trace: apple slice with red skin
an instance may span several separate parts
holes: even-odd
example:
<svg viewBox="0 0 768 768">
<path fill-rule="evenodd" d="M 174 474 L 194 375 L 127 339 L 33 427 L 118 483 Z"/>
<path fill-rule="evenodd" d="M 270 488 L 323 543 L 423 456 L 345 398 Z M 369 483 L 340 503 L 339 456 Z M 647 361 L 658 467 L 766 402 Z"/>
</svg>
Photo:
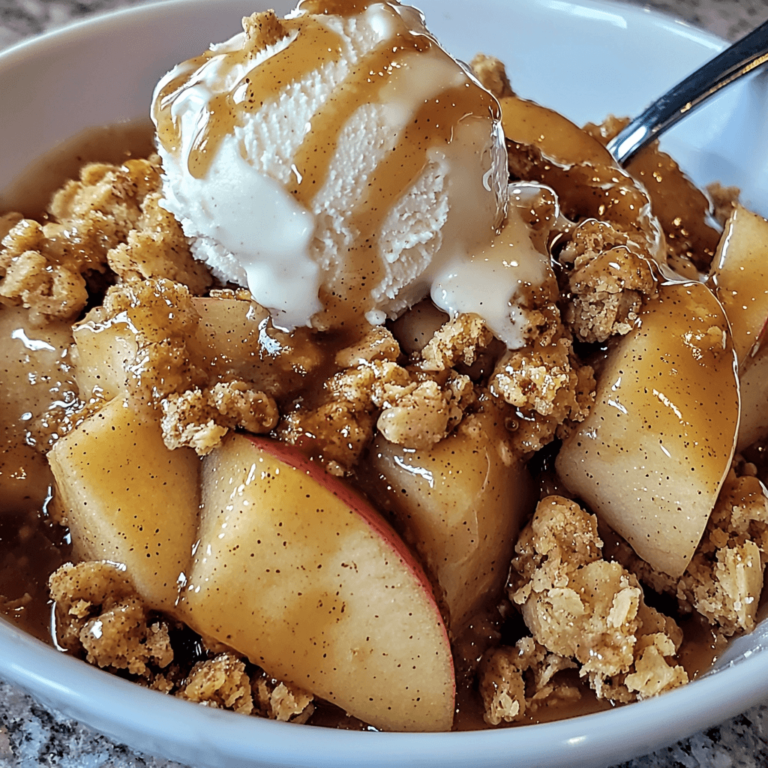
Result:
<svg viewBox="0 0 768 768">
<path fill-rule="evenodd" d="M 352 715 L 380 729 L 398 731 L 442 731 L 451 729 L 454 714 L 455 684 L 450 642 L 427 577 L 404 543 L 367 502 L 292 447 L 268 440 L 233 433 L 203 461 L 200 537 L 179 609 L 187 622 L 199 632 L 231 646 L 273 675 L 334 703 Z"/>
</svg>

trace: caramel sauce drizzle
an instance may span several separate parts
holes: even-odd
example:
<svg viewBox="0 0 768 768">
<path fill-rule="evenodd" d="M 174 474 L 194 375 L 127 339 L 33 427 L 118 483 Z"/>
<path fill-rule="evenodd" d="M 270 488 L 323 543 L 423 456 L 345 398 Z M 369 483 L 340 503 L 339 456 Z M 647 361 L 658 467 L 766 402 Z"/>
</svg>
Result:
<svg viewBox="0 0 768 768">
<path fill-rule="evenodd" d="M 308 205 L 327 177 L 330 165 L 338 146 L 340 134 L 353 114 L 364 104 L 378 101 L 381 92 L 399 66 L 403 65 L 409 52 L 425 52 L 433 45 L 427 37 L 409 34 L 400 36 L 399 44 L 390 48 L 381 46 L 364 57 L 312 118 L 311 129 L 297 153 L 294 162 L 298 177 L 288 191 L 301 202 Z"/>
<path fill-rule="evenodd" d="M 371 0 L 302 0 L 298 5 L 298 10 L 308 14 L 321 15 L 334 15 L 342 17 L 346 17 L 362 13 L 367 10 L 372 3 Z"/>
<path fill-rule="evenodd" d="M 378 263 L 378 240 L 385 219 L 404 193 L 413 186 L 422 173 L 427 162 L 428 148 L 449 144 L 456 128 L 462 120 L 478 113 L 478 101 L 482 100 L 491 114 L 495 107 L 495 101 L 491 95 L 475 87 L 467 81 L 444 92 L 434 99 L 429 100 L 418 110 L 395 149 L 382 160 L 368 181 L 366 194 L 351 214 L 351 227 L 359 233 L 354 248 L 354 255 L 348 262 L 350 268 L 344 278 L 346 284 L 347 307 L 338 309 L 351 321 L 361 310 L 371 289 L 380 281 L 382 271 L 380 267 L 370 283 L 371 264 Z"/>
<path fill-rule="evenodd" d="M 297 45 L 295 40 L 286 47 L 254 68 L 229 91 L 215 96 L 199 120 L 188 161 L 188 168 L 194 178 L 204 178 L 223 138 L 241 124 L 243 116 L 259 110 L 266 102 L 277 99 L 283 90 L 326 64 L 338 61 L 342 54 L 342 42 L 338 35 L 311 17 L 285 20 L 281 23 L 288 34 L 297 31 L 302 45 Z M 170 82 L 159 94 L 157 116 L 160 138 L 166 146 L 177 150 L 180 145 L 180 127 L 171 114 L 172 103 L 187 90 L 199 84 L 203 79 L 200 69 L 216 56 L 223 57 L 229 71 L 245 63 L 252 53 L 247 49 L 222 54 L 209 51 L 189 62 L 194 75 L 181 74 Z"/>
</svg>

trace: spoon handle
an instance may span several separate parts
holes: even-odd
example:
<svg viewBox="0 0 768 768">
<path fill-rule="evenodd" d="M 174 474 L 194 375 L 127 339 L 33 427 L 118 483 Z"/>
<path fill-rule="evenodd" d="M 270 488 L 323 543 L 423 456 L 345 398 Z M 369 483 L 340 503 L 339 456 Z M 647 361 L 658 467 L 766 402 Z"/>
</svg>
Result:
<svg viewBox="0 0 768 768">
<path fill-rule="evenodd" d="M 637 152 L 721 89 L 768 61 L 768 20 L 750 33 L 715 57 L 675 86 L 653 103 L 608 143 L 607 147 L 616 160 L 623 165 Z"/>
</svg>

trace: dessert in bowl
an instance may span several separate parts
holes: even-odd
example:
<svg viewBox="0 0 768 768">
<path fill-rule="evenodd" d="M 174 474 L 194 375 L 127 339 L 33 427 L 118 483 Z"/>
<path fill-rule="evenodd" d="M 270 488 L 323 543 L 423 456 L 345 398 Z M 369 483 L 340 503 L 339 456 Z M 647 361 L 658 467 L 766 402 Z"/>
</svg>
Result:
<svg viewBox="0 0 768 768">
<path fill-rule="evenodd" d="M 210 27 L 206 27 L 204 40 L 198 43 L 196 50 L 187 50 L 175 57 L 177 61 L 196 54 L 201 50 L 205 48 L 206 44 L 212 39 L 225 39 L 232 31 L 231 27 L 224 33 L 217 37 Z M 416 759 L 421 749 L 434 749 L 436 743 L 433 738 L 419 736 L 418 738 L 407 741 L 408 748 Z M 481 735 L 486 738 L 490 737 L 495 739 L 497 735 L 487 734 L 476 734 L 471 736 L 462 734 L 460 735 L 451 735 L 452 738 L 462 739 L 461 743 L 468 749 L 476 749 L 480 743 L 476 739 Z M 658 702 L 663 701 L 666 697 L 677 696 L 679 693 L 670 693 L 657 700 L 646 702 L 639 704 L 634 704 L 626 710 L 633 710 L 639 712 L 643 707 L 647 708 L 642 711 L 652 711 L 654 707 L 658 707 L 659 706 Z M 92 331 L 92 336 L 97 336 L 100 331 L 99 323 L 103 322 L 105 318 L 96 318 L 92 317 L 88 320 L 91 324 L 90 327 L 83 326 L 84 330 L 84 335 Z M 192 746 L 195 742 L 193 737 L 189 735 L 190 741 L 183 747 L 173 747 L 189 750 L 184 752 L 172 752 L 171 754 L 183 756 L 183 759 L 191 760 L 192 750 Z M 454 595 L 454 600 L 450 614 L 452 621 L 460 622 L 460 618 L 455 618 L 461 614 L 460 599 Z M 158 9 L 153 12 L 157 14 L 151 21 L 150 26 L 154 25 L 158 27 L 158 23 L 157 19 L 162 17 L 162 14 L 169 13 L 178 7 L 173 5 Z M 145 600 L 156 607 L 163 607 L 163 600 L 167 600 L 167 596 L 156 593 L 149 598 L 145 598 Z M 349 738 L 348 744 L 350 749 L 354 749 L 353 744 L 361 744 L 361 742 L 355 740 L 360 736 L 365 737 L 370 736 L 365 734 L 339 734 L 340 739 Z M 521 755 L 521 759 L 528 759 L 524 757 L 527 748 L 531 747 L 530 756 L 534 755 L 536 751 L 530 744 L 528 746 L 522 740 L 519 745 L 517 744 L 510 749 L 518 749 Z M 208 717 L 212 715 L 215 719 L 216 718 L 223 713 L 218 713 L 204 712 L 201 714 L 196 713 L 191 715 L 190 713 L 188 723 L 194 723 L 198 717 Z M 188 705 L 178 702 L 173 703 L 159 697 L 155 697 L 155 699 L 159 699 L 163 703 L 156 706 L 168 706 L 172 708 L 168 712 L 176 712 L 176 710 L 172 709 L 178 705 L 183 707 Z M 164 70 L 169 68 L 177 62 L 173 60 L 169 61 L 164 61 L 163 66 L 159 72 L 155 72 L 153 78 L 153 84 Z M 100 123 L 112 122 L 114 117 L 132 117 L 134 113 L 127 115 L 116 112 L 112 118 L 105 118 L 93 121 L 97 123 L 102 122 Z M 565 730 L 558 730 L 558 729 L 567 727 L 567 722 L 554 725 L 551 734 L 564 734 Z M 619 711 L 606 714 L 605 717 L 617 718 L 612 722 L 620 723 L 623 716 L 624 710 L 621 710 L 622 715 L 619 715 Z M 243 301 L 237 295 L 219 296 L 222 301 Z M 441 587 L 445 593 L 443 600 L 449 601 L 449 591 L 447 586 L 447 582 L 443 580 L 441 583 Z M 110 732 L 115 733 L 114 726 L 107 726 L 102 719 L 101 721 L 95 723 Z M 387 743 L 396 744 L 393 740 L 397 737 L 382 734 L 379 736 L 374 737 L 388 740 Z M 317 738 L 321 740 L 324 740 L 328 738 L 328 734 L 322 732 L 317 736 L 311 735 L 307 737 L 311 740 Z M 238 728 L 242 725 L 239 721 L 234 725 L 230 726 L 229 723 L 235 720 L 231 718 L 230 720 L 221 720 L 222 723 L 227 722 L 227 728 Z M 677 568 L 680 568 L 680 564 L 670 563 L 665 563 L 663 567 L 665 567 L 673 571 Z M 297 758 L 296 755 L 289 755 L 287 747 L 285 753 L 285 760 L 295 762 Z M 543 756 L 547 753 L 541 753 L 541 746 L 539 742 L 538 750 L 540 754 L 535 758 L 531 757 L 531 759 L 535 759 L 539 761 L 542 759 L 550 759 Z M 554 755 L 552 756 L 552 760 L 558 760 L 573 759 L 573 755 L 572 753 L 568 759 L 561 754 L 560 756 Z M 69 513 L 73 514 L 74 507 L 70 497 L 75 495 L 73 491 L 70 491 Z M 276 724 L 267 723 L 263 723 L 254 727 L 261 727 L 261 725 L 268 727 L 281 727 Z M 60 478 L 64 478 L 67 473 L 65 468 L 64 470 L 59 470 L 59 482 L 62 483 Z M 129 14 L 123 18 L 129 21 L 132 19 L 136 20 L 138 16 Z M 750 702 L 744 698 L 742 693 L 742 698 L 739 699 L 739 703 L 743 706 Z M 604 716 L 602 715 L 598 715 L 590 721 L 600 724 L 598 723 L 602 722 L 598 719 Z M 62 667 L 66 669 L 69 659 L 61 659 Z M 244 13 L 252 11 L 252 8 L 244 9 L 238 9 L 238 13 Z M 338 465 L 343 457 L 334 455 L 334 460 Z M 83 672 L 84 676 L 79 679 L 89 679 L 88 675 L 92 672 L 90 670 L 87 672 Z M 703 680 L 695 684 L 697 685 L 702 685 L 709 684 L 709 680 Z M 206 634 L 216 634 L 211 632 L 209 627 L 207 627 L 202 630 Z M 423 446 L 406 446 L 410 450 L 415 450 L 418 448 L 423 448 Z M 301 733 L 304 733 L 308 730 L 313 730 L 311 729 L 306 729 L 301 726 L 293 726 L 296 728 L 301 728 Z M 379 757 L 373 759 L 379 759 L 384 762 L 388 759 L 386 755 Z M 474 46 L 479 49 L 484 48 L 488 50 L 487 46 L 481 44 Z M 194 6 L 188 6 L 184 11 L 189 14 Z M 491 759 L 496 759 L 501 760 L 505 758 L 497 753 L 496 752 L 496 757 Z M 144 18 L 149 19 L 151 18 L 150 11 L 143 11 L 142 14 L 150 14 L 149 16 L 145 16 Z M 146 694 L 148 692 L 138 691 L 134 695 L 139 696 Z M 386 452 L 382 448 L 379 452 L 379 456 L 384 456 Z M 516 738 L 511 734 L 515 732 L 510 732 L 504 735 L 510 738 Z M 630 538 L 631 534 L 622 530 L 626 538 Z M 724 405 L 728 398 L 723 396 L 721 405 Z M 114 422 L 108 425 L 108 429 L 113 429 L 115 426 Z M 572 733 L 566 740 L 571 741 L 575 738 Z M 572 722 L 584 722 L 585 718 L 580 718 Z M 751 637 L 754 642 L 759 636 L 753 634 Z M 521 729 L 517 729 L 521 732 L 525 731 L 529 731 L 532 729 L 525 728 Z M 99 701 L 106 701 L 107 699 L 99 695 Z M 537 726 L 536 729 L 549 728 L 549 726 Z M 244 648 L 237 648 L 242 653 L 247 653 L 249 652 L 242 649 Z M 380 727 L 387 727 L 387 723 L 381 722 Z M 166 585 L 170 582 L 166 578 L 162 583 Z M 120 686 L 123 681 L 116 681 L 115 685 Z M 616 752 L 614 757 L 620 757 L 622 753 Z M 734 670 L 729 670 L 729 674 L 733 673 L 739 667 L 735 667 Z M 504 55 L 503 51 L 491 51 L 495 53 L 498 52 L 503 56 Z M 338 472 L 338 467 L 331 467 L 332 470 Z M 174 579 L 170 579 L 171 586 L 174 586 Z M 430 568 L 433 569 L 433 578 L 435 566 L 431 564 Z M 82 535 L 78 538 L 85 540 L 86 536 Z M 345 705 L 347 709 L 352 709 L 353 706 Z M 605 751 L 601 754 L 605 755 L 609 754 L 609 751 Z M 78 427 L 70 434 L 76 434 Z M 711 322 L 716 326 L 716 322 L 710 318 Z M 121 102 L 120 108 L 124 108 L 124 103 Z M 84 527 L 81 516 L 81 529 Z M 337 499 L 341 493 L 341 492 L 335 494 Z M 418 730 L 425 730 L 426 728 L 422 726 Z M 76 131 L 68 132 L 67 131 L 67 136 Z M 66 465 L 66 456 L 62 463 Z M 88 123 L 86 122 L 82 127 L 87 127 Z M 646 553 L 646 557 L 651 557 L 653 556 Z M 538 730 L 539 735 L 545 732 Z M 397 310 L 394 309 L 391 311 L 396 314 Z M 61 454 L 64 450 L 57 449 Z M 421 558 L 427 559 L 422 553 Z M 65 445 L 67 444 L 62 442 L 58 445 Z M 542 736 L 536 736 L 537 741 Z M 343 749 L 345 748 L 342 744 L 339 748 Z M 112 41 L 105 40 L 105 44 Z M 593 505 L 597 506 L 596 502 L 592 502 Z M 243 727 L 252 727 L 250 724 Z M 117 367 L 119 369 L 119 365 L 113 366 L 113 368 Z M 525 94 L 534 96 L 537 94 Z M 85 349 L 85 343 L 81 346 Z M 286 463 L 290 466 L 290 460 Z M 231 634 L 228 630 L 225 634 Z M 602 115 L 595 115 L 595 117 L 599 117 Z M 725 388 L 727 396 L 727 385 Z M 185 18 L 192 18 L 190 15 Z M 108 559 L 115 559 L 113 556 Z M 445 308 L 450 310 L 450 306 Z M 344 466 L 341 467 L 343 473 Z M 370 717 L 365 718 L 370 721 Z M 22 49 L 21 54 L 25 53 Z M 721 340 L 723 335 L 721 331 Z M 220 459 L 223 461 L 226 459 L 222 458 Z M 729 459 L 726 458 L 726 464 Z M 216 470 L 210 470 L 215 473 Z M 77 471 L 73 474 L 79 474 Z M 580 491 L 578 492 L 581 494 L 584 492 Z M 352 504 L 348 504 L 348 506 L 353 506 Z M 90 721 L 94 722 L 92 717 Z M 127 731 L 123 731 L 122 733 L 127 733 Z M 264 757 L 262 758 L 266 760 L 268 758 Z M 439 16 L 440 12 L 435 15 Z M 33 157 L 32 153 L 29 157 Z M 730 179 L 726 179 L 726 181 L 730 181 Z M 269 301 L 265 298 L 265 302 Z M 356 354 L 360 354 L 359 350 Z M 130 432 L 130 424 L 128 427 Z M 131 577 L 135 580 L 135 576 Z M 234 641 L 231 645 L 235 645 Z M 134 696 L 133 692 L 130 696 Z M 680 733 L 679 729 L 676 733 Z M 39 151 L 34 154 L 39 154 Z M 711 310 L 716 313 L 716 310 Z M 176 576 L 179 575 L 177 571 Z M 521 143 L 523 137 L 521 137 Z M 221 642 L 221 636 L 219 639 Z M 715 679 L 717 676 L 713 676 Z M 100 677 L 95 679 L 101 679 Z M 555 761 L 553 764 L 557 764 Z M 96 356 L 98 359 L 98 354 Z M 711 327 L 715 326 L 707 326 Z M 395 361 L 387 361 L 391 362 Z"/>
</svg>

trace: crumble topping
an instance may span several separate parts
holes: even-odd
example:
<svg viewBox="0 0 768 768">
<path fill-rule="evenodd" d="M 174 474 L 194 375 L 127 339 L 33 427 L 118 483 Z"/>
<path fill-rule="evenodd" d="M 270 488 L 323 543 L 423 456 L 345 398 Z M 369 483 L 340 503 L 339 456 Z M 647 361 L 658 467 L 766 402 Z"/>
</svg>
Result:
<svg viewBox="0 0 768 768">
<path fill-rule="evenodd" d="M 503 62 L 495 57 L 484 54 L 478 52 L 470 63 L 472 71 L 483 86 L 499 99 L 514 95 L 512 87 Z"/>
<path fill-rule="evenodd" d="M 531 637 L 524 637 L 519 640 L 514 647 L 502 646 L 491 650 L 484 656 L 479 675 L 479 687 L 484 707 L 484 721 L 492 726 L 519 721 L 527 714 L 533 713 L 543 706 L 556 706 L 580 700 L 582 694 L 576 685 L 556 678 L 559 672 L 578 667 L 574 661 L 561 655 L 549 652 L 546 648 Z"/>
<path fill-rule="evenodd" d="M 417 366 L 425 371 L 436 372 L 443 372 L 455 367 L 459 364 L 469 367 L 473 366 L 479 355 L 491 345 L 495 338 L 481 317 L 474 314 L 463 314 L 443 325 L 432 337 L 421 351 Z"/>
<path fill-rule="evenodd" d="M 260 52 L 284 38 L 288 33 L 280 19 L 272 9 L 267 11 L 255 13 L 242 19 L 242 26 L 245 33 L 248 46 L 248 53 L 250 57 L 254 57 Z"/>
<path fill-rule="evenodd" d="M 244 661 L 231 652 L 224 652 L 211 659 L 195 664 L 178 693 L 179 698 L 203 704 L 210 707 L 226 709 L 248 715 L 253 713 L 254 705 L 250 678 L 247 673 Z"/>
<path fill-rule="evenodd" d="M 648 697 L 688 682 L 687 672 L 672 660 L 682 642 L 682 632 L 674 621 L 646 604 L 638 579 L 619 564 L 602 560 L 603 543 L 598 534 L 596 517 L 585 512 L 574 501 L 551 495 L 539 502 L 533 518 L 521 534 L 515 547 L 509 591 L 510 600 L 520 607 L 524 620 L 534 639 L 550 652 L 577 661 L 580 676 L 586 677 L 598 697 L 624 701 Z"/>
<path fill-rule="evenodd" d="M 262 676 L 256 680 L 255 685 L 256 700 L 261 714 L 270 719 L 286 722 L 305 723 L 315 711 L 314 696 L 294 686 Z"/>
<path fill-rule="evenodd" d="M 291 444 L 300 445 L 310 441 L 332 471 L 343 473 L 353 468 L 378 429 L 389 441 L 410 448 L 425 448 L 439 442 L 460 422 L 465 411 L 475 400 L 474 385 L 468 377 L 451 370 L 432 374 L 399 365 L 400 347 L 387 329 L 376 328 L 361 342 L 337 354 L 336 362 L 352 364 L 325 380 L 321 404 L 313 409 L 289 409 L 278 427 L 280 437 Z"/>
<path fill-rule="evenodd" d="M 488 386 L 492 394 L 514 408 L 514 415 L 509 418 L 513 443 L 521 456 L 530 456 L 558 437 L 566 437 L 570 424 L 584 421 L 594 400 L 595 384 L 594 373 L 591 367 L 580 362 L 573 353 L 571 341 L 565 336 L 545 346 L 535 345 L 507 353 L 498 363 Z"/>
<path fill-rule="evenodd" d="M 219 445 L 229 430 L 240 428 L 255 434 L 269 433 L 277 425 L 279 414 L 274 399 L 243 381 L 218 382 L 211 388 L 189 390 L 181 394 L 172 394 L 162 401 L 163 416 L 161 421 L 164 443 L 171 450 L 184 446 L 191 447 L 201 456 L 206 455 Z"/>
<path fill-rule="evenodd" d="M 571 239 L 559 253 L 559 262 L 567 266 L 567 288 L 571 299 L 567 306 L 564 319 L 578 340 L 586 342 L 602 342 L 615 335 L 625 335 L 635 326 L 643 302 L 657 294 L 657 283 L 649 259 L 629 237 L 609 224 L 589 219 L 580 225 L 572 232 Z"/>
<path fill-rule="evenodd" d="M 178 222 L 159 207 L 160 189 L 159 157 L 130 160 L 120 166 L 92 163 L 82 169 L 79 181 L 70 181 L 54 196 L 50 206 L 51 220 L 43 224 L 30 219 L 19 219 L 4 237 L 0 251 L 0 296 L 31 309 L 32 321 L 38 324 L 57 319 L 72 321 L 82 312 L 89 298 L 88 281 L 94 274 L 104 273 L 108 265 L 120 278 L 151 277 L 176 279 L 187 284 L 193 292 L 201 292 L 212 283 L 207 269 L 193 259 Z"/>
<path fill-rule="evenodd" d="M 164 669 L 173 661 L 167 622 L 152 620 L 124 570 L 108 562 L 84 562 L 76 565 L 65 564 L 51 575 L 49 583 L 52 599 L 56 602 L 57 622 L 57 640 L 61 646 L 100 667 L 115 670 L 126 670 L 132 674 L 147 678 L 153 676 L 152 668 Z"/>
</svg>

